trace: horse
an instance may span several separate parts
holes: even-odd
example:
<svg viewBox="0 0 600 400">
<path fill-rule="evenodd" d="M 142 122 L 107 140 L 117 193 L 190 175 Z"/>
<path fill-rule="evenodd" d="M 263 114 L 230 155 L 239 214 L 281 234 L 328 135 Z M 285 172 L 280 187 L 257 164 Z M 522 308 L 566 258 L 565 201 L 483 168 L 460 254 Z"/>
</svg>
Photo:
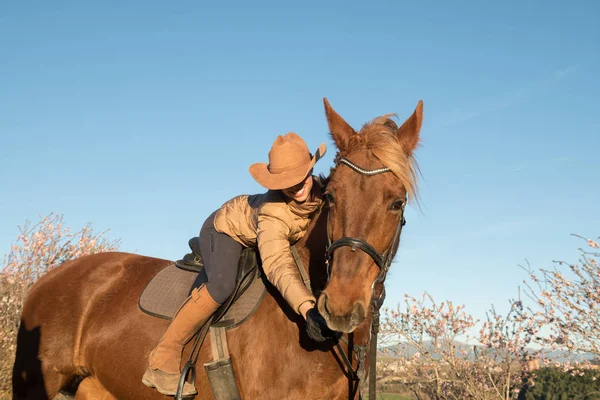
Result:
<svg viewBox="0 0 600 400">
<path fill-rule="evenodd" d="M 419 143 L 424 104 L 420 100 L 413 113 L 398 127 L 390 114 L 375 118 L 356 131 L 338 114 L 324 97 L 325 113 L 331 137 L 337 149 L 334 164 L 325 180 L 324 205 L 312 219 L 306 235 L 295 245 L 317 298 L 317 307 L 331 329 L 345 334 L 339 343 L 318 344 L 307 337 L 303 318 L 291 310 L 278 291 L 266 282 L 267 292 L 253 316 L 243 324 L 227 332 L 229 348 L 240 394 L 245 399 L 332 399 L 359 398 L 359 392 L 350 390 L 349 373 L 337 349 L 346 349 L 353 369 L 357 369 L 361 360 L 353 355 L 352 346 L 365 348 L 370 339 L 375 300 L 384 298 L 385 273 L 398 248 L 405 204 L 415 196 L 418 168 L 413 154 Z M 138 309 L 138 298 L 150 278 L 173 261 L 122 252 L 107 252 L 84 256 L 64 263 L 41 277 L 30 289 L 24 302 L 13 374 L 13 399 L 136 399 L 158 400 L 166 397 L 140 382 L 151 352 L 170 322 L 152 317 Z M 213 398 L 204 368 L 198 368 L 195 376 L 198 398 Z M 199 361 L 210 360 L 210 345 L 208 337 L 199 354 Z M 182 365 L 192 346 L 191 341 L 184 350 Z"/>
</svg>

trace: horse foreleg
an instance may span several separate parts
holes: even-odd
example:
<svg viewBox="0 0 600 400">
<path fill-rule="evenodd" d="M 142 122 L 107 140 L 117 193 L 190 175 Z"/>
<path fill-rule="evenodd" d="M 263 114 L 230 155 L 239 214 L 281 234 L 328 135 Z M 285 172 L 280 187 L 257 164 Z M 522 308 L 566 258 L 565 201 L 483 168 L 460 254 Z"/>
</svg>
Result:
<svg viewBox="0 0 600 400">
<path fill-rule="evenodd" d="M 103 385 L 94 377 L 87 377 L 80 383 L 75 396 L 75 400 L 119 400 L 105 389 Z"/>
</svg>

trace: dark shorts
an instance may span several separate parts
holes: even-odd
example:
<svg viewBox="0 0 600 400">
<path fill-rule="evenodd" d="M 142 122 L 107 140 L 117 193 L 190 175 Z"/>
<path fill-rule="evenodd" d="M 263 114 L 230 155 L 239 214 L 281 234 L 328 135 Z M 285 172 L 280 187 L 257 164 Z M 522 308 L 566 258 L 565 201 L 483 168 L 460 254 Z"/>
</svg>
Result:
<svg viewBox="0 0 600 400">
<path fill-rule="evenodd" d="M 208 279 L 206 287 L 211 297 L 218 303 L 223 304 L 233 292 L 235 288 L 238 264 L 242 249 L 242 245 L 226 234 L 217 232 L 214 227 L 214 221 L 215 211 L 205 221 L 200 231 L 200 248 L 204 266 Z"/>
</svg>

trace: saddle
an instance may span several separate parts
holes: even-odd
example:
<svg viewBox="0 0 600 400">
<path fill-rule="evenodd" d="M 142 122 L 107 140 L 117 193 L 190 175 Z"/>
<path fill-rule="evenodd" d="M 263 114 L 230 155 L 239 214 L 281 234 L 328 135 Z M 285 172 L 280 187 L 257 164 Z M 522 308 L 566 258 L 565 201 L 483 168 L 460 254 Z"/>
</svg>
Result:
<svg viewBox="0 0 600 400">
<path fill-rule="evenodd" d="M 193 289 L 199 287 L 208 280 L 201 257 L 199 237 L 193 237 L 188 242 L 191 252 L 186 254 L 183 258 L 163 268 L 150 280 L 141 294 L 138 303 L 140 310 L 155 317 L 170 320 L 174 317 L 180 306 L 190 295 Z M 266 291 L 264 283 L 257 250 L 250 248 L 244 248 L 240 255 L 234 293 L 230 297 L 215 313 L 212 320 L 212 324 L 218 324 L 226 329 L 231 329 L 240 325 L 252 315 L 260 303 Z"/>
<path fill-rule="evenodd" d="M 191 250 L 191 253 L 187 253 L 182 259 L 175 262 L 175 265 L 184 270 L 200 272 L 204 266 L 202 259 L 200 248 L 200 240 L 199 236 L 189 239 L 188 244 Z"/>
</svg>

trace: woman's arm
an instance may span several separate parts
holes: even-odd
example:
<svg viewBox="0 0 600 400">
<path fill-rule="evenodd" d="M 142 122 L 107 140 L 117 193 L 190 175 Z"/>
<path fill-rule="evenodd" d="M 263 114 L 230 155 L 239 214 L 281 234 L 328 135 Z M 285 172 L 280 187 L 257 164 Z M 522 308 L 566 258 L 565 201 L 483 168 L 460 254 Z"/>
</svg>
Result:
<svg viewBox="0 0 600 400">
<path fill-rule="evenodd" d="M 290 218 L 285 211 L 272 206 L 267 212 L 260 210 L 258 217 L 258 223 L 257 242 L 263 269 L 268 279 L 280 292 L 285 299 L 292 307 L 295 312 L 305 316 L 307 311 L 316 303 L 315 298 L 303 283 L 291 252 L 289 239 L 291 222 Z"/>
</svg>

